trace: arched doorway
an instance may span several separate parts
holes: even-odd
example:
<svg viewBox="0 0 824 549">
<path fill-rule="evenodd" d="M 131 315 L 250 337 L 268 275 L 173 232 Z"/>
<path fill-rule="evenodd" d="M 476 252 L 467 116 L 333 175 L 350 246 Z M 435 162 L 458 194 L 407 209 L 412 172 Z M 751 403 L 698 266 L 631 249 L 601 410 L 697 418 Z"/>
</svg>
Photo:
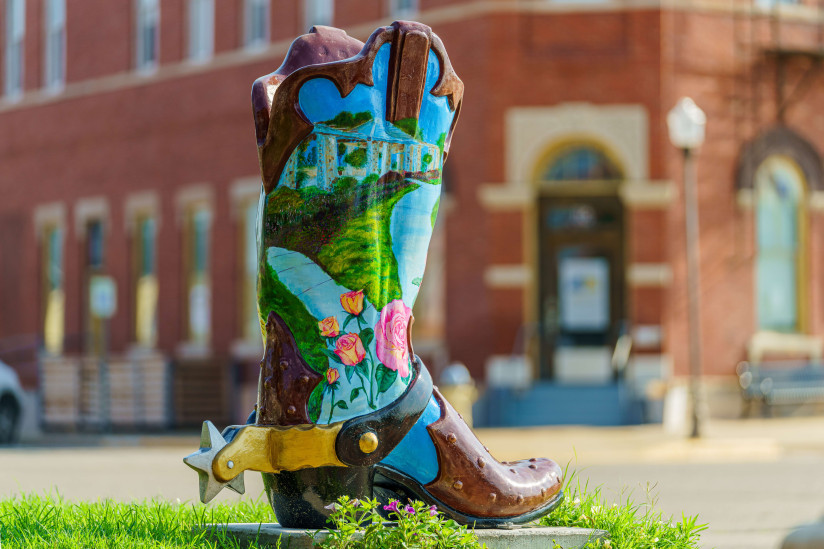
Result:
<svg viewBox="0 0 824 549">
<path fill-rule="evenodd" d="M 538 188 L 539 298 L 539 330 L 540 336 L 539 373 L 542 378 L 563 382 L 599 383 L 612 381 L 614 373 L 611 364 L 612 351 L 625 319 L 624 210 L 618 192 L 625 171 L 606 148 L 594 141 L 578 140 L 551 147 L 538 164 L 534 177 Z"/>
</svg>

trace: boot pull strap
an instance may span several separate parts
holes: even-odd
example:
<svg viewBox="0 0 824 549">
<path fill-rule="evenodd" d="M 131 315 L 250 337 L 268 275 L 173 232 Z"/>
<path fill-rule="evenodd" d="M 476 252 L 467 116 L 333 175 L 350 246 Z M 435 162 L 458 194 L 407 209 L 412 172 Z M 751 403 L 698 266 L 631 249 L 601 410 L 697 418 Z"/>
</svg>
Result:
<svg viewBox="0 0 824 549">
<path fill-rule="evenodd" d="M 336 438 L 335 449 L 338 459 L 350 466 L 366 466 L 375 464 L 385 458 L 407 434 L 423 413 L 433 392 L 433 382 L 430 374 L 418 356 L 414 355 L 412 366 L 414 375 L 404 393 L 390 405 L 368 414 L 347 420 Z"/>
</svg>

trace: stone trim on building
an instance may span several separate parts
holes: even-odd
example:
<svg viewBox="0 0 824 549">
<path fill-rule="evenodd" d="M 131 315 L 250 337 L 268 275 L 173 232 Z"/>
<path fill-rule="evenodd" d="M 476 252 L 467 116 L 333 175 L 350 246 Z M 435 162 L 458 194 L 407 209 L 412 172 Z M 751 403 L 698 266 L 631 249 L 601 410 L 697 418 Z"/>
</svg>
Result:
<svg viewBox="0 0 824 549">
<path fill-rule="evenodd" d="M 624 181 L 619 188 L 619 194 L 624 205 L 633 209 L 656 209 L 669 207 L 674 201 L 677 195 L 677 189 L 673 181 L 669 180 L 658 181 L 644 180 L 637 181 Z"/>
<path fill-rule="evenodd" d="M 760 136 L 745 144 L 742 148 L 739 158 L 735 182 L 738 189 L 753 189 L 755 178 L 755 174 L 759 167 L 770 155 L 784 155 L 794 160 L 802 170 L 810 192 L 817 191 L 824 191 L 824 171 L 822 167 L 822 159 L 812 144 L 788 127 L 778 126 L 764 132 Z"/>
<path fill-rule="evenodd" d="M 531 186 L 535 180 L 536 171 L 545 152 L 557 143 L 578 137 L 597 143 L 615 158 L 627 180 L 647 180 L 649 164 L 649 143 L 648 117 L 645 106 L 639 104 L 621 105 L 595 105 L 587 103 L 566 103 L 555 106 L 547 107 L 518 107 L 509 109 L 506 114 L 505 172 L 509 180 L 517 185 Z"/>
<path fill-rule="evenodd" d="M 824 355 L 824 338 L 800 333 L 783 333 L 764 331 L 759 331 L 754 333 L 747 343 L 747 358 L 750 362 L 757 363 L 770 354 L 803 357 L 813 359 L 821 359 Z"/>
<path fill-rule="evenodd" d="M 649 286 L 660 287 L 669 286 L 672 280 L 672 268 L 669 264 L 663 263 L 630 263 L 627 267 L 626 278 L 628 286 L 632 287 Z"/>
<path fill-rule="evenodd" d="M 625 206 L 634 209 L 663 209 L 669 207 L 674 201 L 677 195 L 677 190 L 673 181 L 669 180 L 660 181 L 648 180 L 626 180 L 619 183 L 618 192 Z M 488 211 L 519 211 L 532 206 L 535 199 L 535 191 L 526 186 L 509 182 L 500 184 L 490 183 L 480 185 L 477 192 L 479 201 Z"/>
<path fill-rule="evenodd" d="M 109 230 L 110 212 L 108 200 L 106 197 L 99 196 L 97 197 L 83 198 L 76 201 L 73 209 L 73 213 L 75 225 L 75 237 L 81 241 L 86 235 L 86 227 L 89 221 L 93 219 L 98 219 L 102 222 L 104 231 Z"/>
<path fill-rule="evenodd" d="M 33 218 L 35 233 L 39 241 L 42 238 L 43 232 L 48 226 L 55 226 L 64 229 L 66 228 L 67 208 L 63 202 L 53 202 L 35 206 L 33 214 Z"/>
<path fill-rule="evenodd" d="M 532 281 L 532 273 L 529 265 L 525 264 L 513 264 L 511 265 L 488 265 L 484 271 L 484 281 L 487 287 L 492 288 L 524 288 Z"/>
<path fill-rule="evenodd" d="M 210 184 L 203 183 L 201 184 L 190 185 L 180 189 L 176 196 L 176 219 L 178 226 L 182 226 L 185 221 L 186 217 L 187 208 L 196 203 L 206 203 L 214 214 L 215 194 L 215 190 Z M 210 221 L 214 223 L 214 216 Z"/>
<path fill-rule="evenodd" d="M 163 216 L 161 215 L 160 196 L 156 191 L 145 191 L 127 196 L 124 205 L 124 221 L 127 234 L 133 234 L 137 228 L 137 224 L 138 218 L 142 215 L 150 215 L 155 219 L 156 230 L 159 231 Z"/>
<path fill-rule="evenodd" d="M 232 183 L 229 189 L 229 197 L 231 206 L 230 211 L 230 215 L 233 221 L 236 221 L 241 213 L 243 206 L 252 200 L 259 201 L 262 185 L 261 179 L 259 175 L 252 176 L 235 179 Z"/>
</svg>

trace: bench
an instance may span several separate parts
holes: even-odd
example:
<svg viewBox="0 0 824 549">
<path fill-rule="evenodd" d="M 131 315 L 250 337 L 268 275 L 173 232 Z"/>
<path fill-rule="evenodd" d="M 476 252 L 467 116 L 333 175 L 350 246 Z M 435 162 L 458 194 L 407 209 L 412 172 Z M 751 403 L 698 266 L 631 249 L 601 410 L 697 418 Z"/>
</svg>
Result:
<svg viewBox="0 0 824 549">
<path fill-rule="evenodd" d="M 759 404 L 763 412 L 768 408 L 772 414 L 774 405 L 795 405 L 824 403 L 824 364 L 817 361 L 767 361 L 755 364 L 744 362 L 739 363 L 736 369 L 744 403 L 743 416 L 748 416 L 754 404 Z"/>
</svg>

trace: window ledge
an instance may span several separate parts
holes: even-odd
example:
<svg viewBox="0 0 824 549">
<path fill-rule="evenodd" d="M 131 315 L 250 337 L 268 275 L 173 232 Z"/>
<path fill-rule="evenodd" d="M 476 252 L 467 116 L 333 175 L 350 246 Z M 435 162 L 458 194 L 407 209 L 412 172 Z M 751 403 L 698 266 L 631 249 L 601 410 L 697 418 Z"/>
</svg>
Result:
<svg viewBox="0 0 824 549">
<path fill-rule="evenodd" d="M 164 354 L 155 346 L 145 345 L 137 343 L 132 343 L 126 350 L 125 356 L 132 359 L 137 358 L 160 357 Z"/>
<path fill-rule="evenodd" d="M 262 357 L 264 349 L 261 339 L 257 338 L 252 340 L 240 339 L 234 341 L 231 346 L 231 354 L 233 358 L 240 360 L 254 359 L 258 360 Z"/>
<path fill-rule="evenodd" d="M 747 344 L 747 350 L 748 360 L 753 363 L 761 362 L 765 355 L 774 354 L 802 356 L 813 359 L 821 359 L 824 354 L 824 338 L 800 333 L 784 333 L 769 331 L 758 331 L 752 335 Z"/>
<path fill-rule="evenodd" d="M 177 346 L 176 353 L 176 357 L 182 359 L 200 359 L 212 356 L 212 350 L 209 344 L 194 342 L 182 342 Z"/>
</svg>

